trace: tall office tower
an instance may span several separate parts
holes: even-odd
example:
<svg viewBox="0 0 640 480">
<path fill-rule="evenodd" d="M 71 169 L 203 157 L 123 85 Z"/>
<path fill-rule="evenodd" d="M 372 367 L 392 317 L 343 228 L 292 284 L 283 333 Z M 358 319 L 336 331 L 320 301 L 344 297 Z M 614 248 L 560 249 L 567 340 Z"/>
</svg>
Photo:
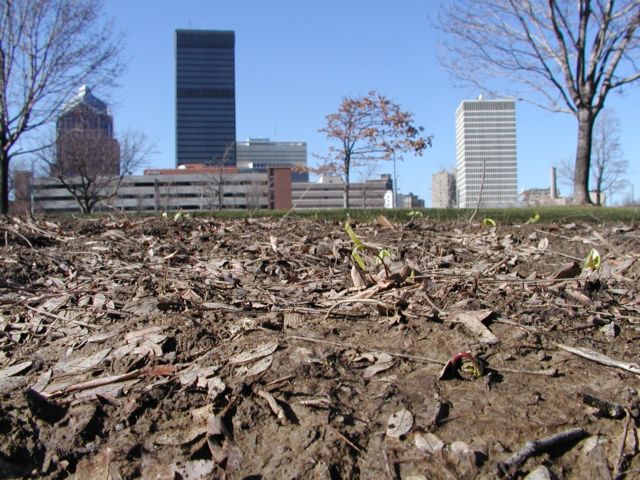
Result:
<svg viewBox="0 0 640 480">
<path fill-rule="evenodd" d="M 206 164 L 235 166 L 236 162 L 235 76 L 234 31 L 177 30 L 175 39 L 176 57 L 176 165 L 189 164 Z"/>
<path fill-rule="evenodd" d="M 56 162 L 51 167 L 51 174 L 55 176 L 59 175 L 66 176 L 86 175 L 90 176 L 101 175 L 119 175 L 120 169 L 120 154 L 119 143 L 113 137 L 113 119 L 106 103 L 95 97 L 88 86 L 81 86 L 76 94 L 66 103 L 56 123 Z"/>
<path fill-rule="evenodd" d="M 442 171 L 432 175 L 432 208 L 450 208 L 455 206 L 456 194 L 456 184 L 454 175 L 446 171 Z"/>
<path fill-rule="evenodd" d="M 309 176 L 306 170 L 307 164 L 307 147 L 306 142 L 277 142 L 271 141 L 267 138 L 250 138 L 244 142 L 237 142 L 237 168 L 250 168 L 259 171 L 266 171 L 267 167 L 288 166 L 292 166 L 292 182 L 309 182 Z"/>
<path fill-rule="evenodd" d="M 517 198 L 517 189 L 515 101 L 504 99 L 480 99 L 462 101 L 456 111 L 456 184 L 459 208 L 489 207 L 502 207 L 515 205 Z"/>
</svg>

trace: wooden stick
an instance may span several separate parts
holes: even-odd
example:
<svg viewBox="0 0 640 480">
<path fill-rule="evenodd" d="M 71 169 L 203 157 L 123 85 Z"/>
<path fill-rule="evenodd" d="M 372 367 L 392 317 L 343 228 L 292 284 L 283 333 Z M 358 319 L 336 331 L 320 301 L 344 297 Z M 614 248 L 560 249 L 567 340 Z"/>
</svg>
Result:
<svg viewBox="0 0 640 480">
<path fill-rule="evenodd" d="M 514 476 L 520 466 L 529 458 L 545 452 L 555 447 L 576 441 L 581 439 L 589 433 L 580 428 L 574 428 L 537 440 L 527 441 L 522 448 L 505 461 L 497 464 L 497 476 L 509 478 Z"/>
<path fill-rule="evenodd" d="M 581 357 L 600 364 L 624 370 L 636 374 L 640 375 L 640 367 L 636 364 L 619 361 L 611 358 L 603 354 L 587 349 L 575 347 L 571 347 L 566 345 L 560 344 L 553 342 L 554 345 L 561 349 Z"/>
<path fill-rule="evenodd" d="M 532 371 L 528 370 L 523 370 L 504 368 L 500 367 L 497 371 L 501 372 L 516 373 L 534 375 L 540 375 L 545 376 L 554 377 L 558 376 L 558 370 L 555 368 L 551 368 L 543 370 Z"/>
</svg>

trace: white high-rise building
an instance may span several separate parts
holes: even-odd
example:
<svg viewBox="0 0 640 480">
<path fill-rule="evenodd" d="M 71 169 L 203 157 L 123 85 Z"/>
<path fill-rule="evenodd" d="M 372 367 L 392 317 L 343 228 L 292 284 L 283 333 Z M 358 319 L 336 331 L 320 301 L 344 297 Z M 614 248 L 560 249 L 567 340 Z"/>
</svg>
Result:
<svg viewBox="0 0 640 480">
<path fill-rule="evenodd" d="M 517 203 L 517 170 L 515 101 L 507 99 L 480 99 L 462 101 L 456 112 L 456 152 L 457 162 L 456 171 L 457 205 L 461 208 L 474 208 L 478 205 L 485 208 L 513 206 Z"/>
</svg>

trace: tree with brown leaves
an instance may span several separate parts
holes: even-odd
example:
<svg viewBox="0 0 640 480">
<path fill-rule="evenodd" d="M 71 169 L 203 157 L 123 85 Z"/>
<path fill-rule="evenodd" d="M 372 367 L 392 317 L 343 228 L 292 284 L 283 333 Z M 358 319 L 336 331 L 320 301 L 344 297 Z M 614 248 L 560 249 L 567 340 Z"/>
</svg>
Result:
<svg viewBox="0 0 640 480">
<path fill-rule="evenodd" d="M 339 173 L 344 176 L 344 208 L 349 208 L 349 181 L 351 169 L 372 162 L 391 159 L 395 155 L 409 152 L 419 155 L 432 144 L 432 136 L 422 137 L 423 127 L 414 126 L 413 114 L 402 110 L 400 106 L 378 92 L 370 91 L 366 96 L 344 97 L 337 111 L 326 116 L 326 126 L 319 130 L 336 144 L 329 147 L 328 155 L 322 158 L 326 161 L 319 171 Z"/>
<path fill-rule="evenodd" d="M 578 204 L 591 204 L 588 194 L 594 124 L 610 93 L 640 79 L 637 63 L 640 52 L 640 0 L 452 0 L 443 3 L 443 11 L 438 23 L 450 40 L 443 45 L 443 63 L 453 75 L 465 85 L 503 95 L 507 94 L 528 100 L 549 110 L 571 113 L 576 117 L 578 125 L 578 139 L 574 170 L 574 202 Z M 500 80 L 496 90 L 489 88 L 493 80 Z"/>
</svg>

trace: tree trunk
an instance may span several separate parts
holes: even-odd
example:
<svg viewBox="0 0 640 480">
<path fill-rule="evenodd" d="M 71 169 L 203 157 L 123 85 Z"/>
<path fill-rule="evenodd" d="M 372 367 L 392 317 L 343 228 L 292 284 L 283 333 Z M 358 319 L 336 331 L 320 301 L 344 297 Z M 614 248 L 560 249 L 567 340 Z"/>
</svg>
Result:
<svg viewBox="0 0 640 480">
<path fill-rule="evenodd" d="M 4 145 L 2 145 L 0 151 L 0 214 L 7 215 L 9 211 L 9 166 L 10 158 L 5 150 Z"/>
<path fill-rule="evenodd" d="M 349 207 L 349 181 L 350 183 L 349 176 L 349 170 L 350 166 L 348 161 L 345 161 L 345 181 L 343 199 L 343 207 L 346 209 L 350 208 Z"/>
<path fill-rule="evenodd" d="M 592 203 L 589 197 L 589 179 L 591 156 L 593 129 L 595 117 L 590 110 L 585 108 L 580 110 L 577 115 L 578 121 L 578 141 L 574 173 L 574 203 L 580 205 L 587 205 Z"/>
</svg>

